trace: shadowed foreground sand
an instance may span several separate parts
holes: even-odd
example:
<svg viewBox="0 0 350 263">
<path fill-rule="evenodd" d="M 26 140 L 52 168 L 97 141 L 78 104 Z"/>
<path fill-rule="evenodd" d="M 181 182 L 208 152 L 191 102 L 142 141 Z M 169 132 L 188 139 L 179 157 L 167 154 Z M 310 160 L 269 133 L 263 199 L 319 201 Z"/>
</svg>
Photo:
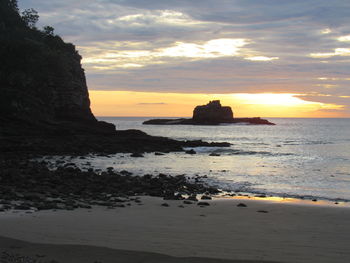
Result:
<svg viewBox="0 0 350 263">
<path fill-rule="evenodd" d="M 18 240 L 0 237 L 0 252 L 5 251 L 9 252 L 12 254 L 19 254 L 29 256 L 35 259 L 49 262 L 53 260 L 63 263 L 120 263 L 199 263 L 258 263 L 263 261 L 222 260 L 220 259 L 198 258 L 178 258 L 155 253 L 133 251 L 110 249 L 101 247 L 74 245 L 58 245 L 38 244 L 20 241 Z M 264 263 L 268 263 L 270 262 L 264 261 Z"/>
<path fill-rule="evenodd" d="M 255 260 L 255 262 L 266 262 L 270 261 L 281 262 L 350 262 L 349 246 L 350 242 L 350 208 L 315 205 L 301 205 L 276 202 L 245 200 L 209 200 L 210 206 L 201 208 L 194 204 L 181 208 L 182 201 L 166 201 L 171 207 L 160 206 L 164 201 L 158 198 L 142 197 L 142 205 L 109 210 L 98 206 L 91 210 L 59 211 L 45 211 L 31 214 L 13 213 L 0 214 L 0 236 L 4 236 L 36 243 L 85 245 L 83 246 L 71 246 L 25 245 L 24 251 L 53 256 L 59 262 L 164 262 L 231 262 L 217 260 L 215 258 L 230 260 Z M 239 202 L 244 202 L 248 207 L 236 207 Z M 8 242 L 1 240 L 2 249 Z M 172 257 L 193 257 L 187 259 Z M 211 258 L 216 260 L 203 259 L 197 258 Z"/>
</svg>

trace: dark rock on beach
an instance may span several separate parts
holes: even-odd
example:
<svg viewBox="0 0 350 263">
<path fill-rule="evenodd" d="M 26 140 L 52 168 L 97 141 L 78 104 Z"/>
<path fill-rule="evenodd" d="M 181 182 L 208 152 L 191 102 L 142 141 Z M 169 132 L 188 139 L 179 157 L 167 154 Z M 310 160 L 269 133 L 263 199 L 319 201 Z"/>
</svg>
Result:
<svg viewBox="0 0 350 263">
<path fill-rule="evenodd" d="M 207 202 L 198 202 L 197 205 L 200 206 L 209 206 L 211 205 Z"/>
<path fill-rule="evenodd" d="M 202 184 L 192 183 L 187 181 L 185 176 L 170 176 L 162 174 L 151 176 L 147 175 L 143 176 L 135 176 L 125 173 L 122 174 L 110 169 L 99 173 L 92 171 L 83 171 L 78 168 L 64 167 L 60 167 L 55 170 L 50 170 L 42 163 L 28 161 L 24 159 L 8 159 L 4 160 L 0 159 L 0 208 L 4 210 L 13 209 L 27 210 L 31 209 L 36 210 L 61 209 L 72 210 L 78 208 L 84 208 L 88 209 L 95 205 L 104 206 L 112 208 L 119 207 L 125 207 L 124 202 L 131 202 L 139 203 L 142 201 L 134 196 L 140 195 L 147 195 L 161 197 L 167 200 L 184 200 L 184 195 L 195 197 L 195 195 L 204 193 L 217 194 L 219 191 L 215 188 L 206 186 Z"/>
<path fill-rule="evenodd" d="M 268 211 L 264 210 L 259 210 L 256 212 L 261 213 L 268 213 Z"/>
<path fill-rule="evenodd" d="M 136 157 L 141 158 L 139 157 L 144 157 L 144 155 L 140 153 L 133 153 L 129 156 L 132 157 Z"/>
<path fill-rule="evenodd" d="M 197 199 L 195 194 L 191 194 L 187 199 L 188 200 L 197 202 L 199 200 Z"/>
<path fill-rule="evenodd" d="M 190 150 L 185 151 L 186 155 L 187 154 L 193 155 L 196 154 L 196 151 L 192 149 Z"/>
</svg>

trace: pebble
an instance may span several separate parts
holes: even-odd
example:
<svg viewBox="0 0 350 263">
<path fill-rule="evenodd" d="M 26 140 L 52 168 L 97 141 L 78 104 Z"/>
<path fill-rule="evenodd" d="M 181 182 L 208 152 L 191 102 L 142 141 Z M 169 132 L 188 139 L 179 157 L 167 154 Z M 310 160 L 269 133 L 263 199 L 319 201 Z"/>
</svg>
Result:
<svg viewBox="0 0 350 263">
<path fill-rule="evenodd" d="M 200 206 L 209 206 L 211 205 L 207 202 L 198 202 L 197 205 Z"/>
</svg>

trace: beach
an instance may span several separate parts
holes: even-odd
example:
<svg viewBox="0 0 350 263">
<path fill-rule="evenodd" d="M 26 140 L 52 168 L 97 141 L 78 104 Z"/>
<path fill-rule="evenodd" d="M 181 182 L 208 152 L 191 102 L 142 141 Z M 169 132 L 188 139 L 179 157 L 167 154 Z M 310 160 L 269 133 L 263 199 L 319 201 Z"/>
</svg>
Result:
<svg viewBox="0 0 350 263">
<path fill-rule="evenodd" d="M 316 203 L 281 201 L 238 199 L 224 199 L 204 200 L 210 206 L 199 206 L 195 203 L 185 204 L 179 200 L 164 200 L 160 198 L 143 196 L 140 203 L 128 207 L 111 209 L 95 206 L 91 209 L 77 209 L 73 211 L 60 210 L 54 211 L 50 210 L 31 213 L 7 211 L 0 214 L 0 250 L 23 255 L 42 256 L 41 260 L 55 260 L 59 262 L 239 262 L 239 260 L 258 262 L 346 262 L 350 260 L 349 241 L 350 221 L 350 208 Z M 35 245 L 15 240 L 36 243 Z M 237 205 L 243 202 L 247 207 Z"/>
<path fill-rule="evenodd" d="M 0 263 L 244 263 L 350 263 L 350 101 L 348 64 L 350 55 L 349 1 L 258 1 L 85 1 L 83 5 L 69 0 L 0 0 Z"/>
</svg>

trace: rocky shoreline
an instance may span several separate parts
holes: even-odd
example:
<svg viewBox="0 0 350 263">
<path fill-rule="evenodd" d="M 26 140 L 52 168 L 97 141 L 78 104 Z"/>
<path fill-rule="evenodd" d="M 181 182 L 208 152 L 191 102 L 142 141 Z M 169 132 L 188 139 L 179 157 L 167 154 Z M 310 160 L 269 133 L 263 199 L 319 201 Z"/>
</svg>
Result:
<svg viewBox="0 0 350 263">
<path fill-rule="evenodd" d="M 61 135 L 37 136 L 22 135 L 14 136 L 0 136 L 0 157 L 3 156 L 22 154 L 43 155 L 61 155 L 65 154 L 76 155 L 82 155 L 90 153 L 102 153 L 106 154 L 123 153 L 163 152 L 173 152 L 184 151 L 183 147 L 197 147 L 201 146 L 212 147 L 229 147 L 231 143 L 219 142 L 207 142 L 199 140 L 187 141 L 180 141 L 164 137 L 152 136 L 138 130 L 121 130 L 109 135 L 97 134 L 83 134 Z"/>
<path fill-rule="evenodd" d="M 55 170 L 48 170 L 46 162 L 35 162 L 24 159 L 20 160 L 12 159 L 2 159 L 0 162 L 0 213 L 10 209 L 31 211 L 59 209 L 72 210 L 79 208 L 85 208 L 89 209 L 96 205 L 111 208 L 121 208 L 132 205 L 141 205 L 141 202 L 137 196 L 144 195 L 162 197 L 166 200 L 186 200 L 197 201 L 196 195 L 201 194 L 209 195 L 216 194 L 220 191 L 215 188 L 206 186 L 198 182 L 190 182 L 184 175 L 174 176 L 169 176 L 164 174 L 136 176 L 126 171 L 117 172 L 110 168 L 100 173 L 96 172 L 92 168 L 87 171 L 83 171 L 71 164 L 64 167 L 59 167 Z"/>
</svg>

